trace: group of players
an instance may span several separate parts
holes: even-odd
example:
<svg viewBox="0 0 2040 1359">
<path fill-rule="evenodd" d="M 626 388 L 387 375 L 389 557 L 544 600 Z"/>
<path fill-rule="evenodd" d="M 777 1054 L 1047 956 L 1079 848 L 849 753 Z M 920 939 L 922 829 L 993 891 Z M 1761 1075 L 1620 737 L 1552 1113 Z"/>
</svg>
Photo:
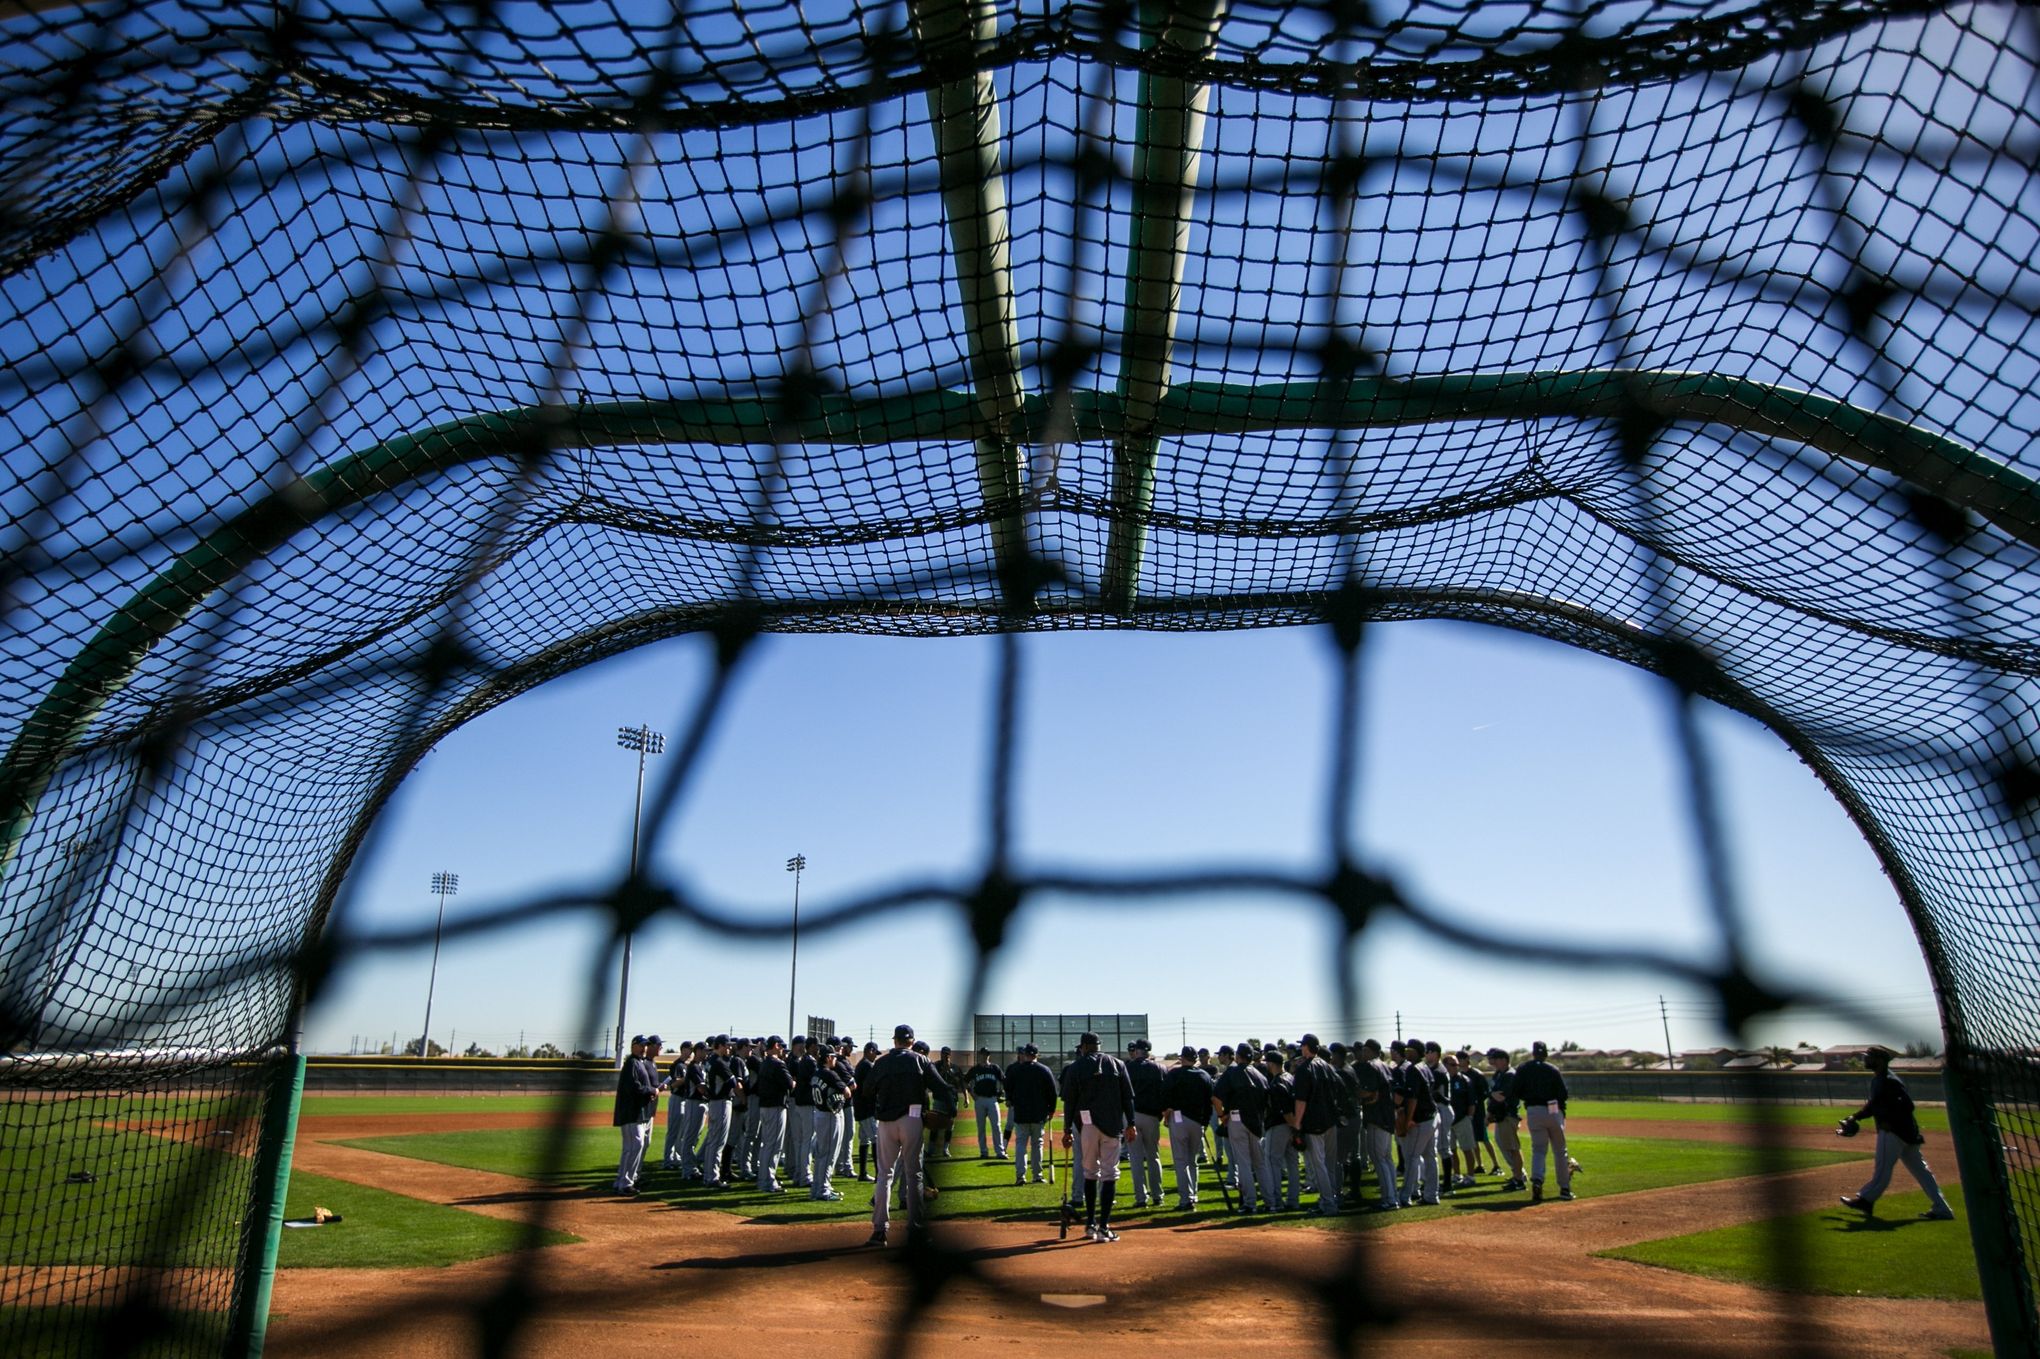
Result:
<svg viewBox="0 0 2040 1359">
<path fill-rule="evenodd" d="M 1370 1212 L 1433 1204 L 1485 1175 L 1509 1175 L 1502 1188 L 1543 1199 L 1547 1159 L 1555 1170 L 1559 1199 L 1571 1200 L 1577 1166 L 1565 1145 L 1566 1083 L 1539 1041 L 1520 1065 L 1504 1050 L 1444 1052 L 1437 1042 L 1323 1044 L 1311 1033 L 1292 1043 L 1245 1042 L 1213 1052 L 1185 1046 L 1166 1068 L 1138 1038 L 1123 1059 L 1102 1052 L 1096 1034 L 1084 1033 L 1071 1060 L 1053 1073 L 1032 1044 L 1001 1068 L 986 1048 L 967 1070 L 899 1025 L 890 1052 L 846 1038 L 743 1039 L 721 1034 L 683 1044 L 662 1074 L 659 1036 L 638 1037 L 619 1075 L 614 1121 L 624 1137 L 615 1191 L 636 1195 L 661 1095 L 669 1097 L 663 1166 L 705 1187 L 753 1185 L 765 1193 L 803 1187 L 814 1200 L 840 1200 L 834 1176 L 875 1180 L 872 1243 L 884 1244 L 893 1208 L 903 1208 L 911 1232 L 937 1191 L 923 1173 L 928 1156 L 946 1156 L 965 1100 L 976 1118 L 980 1158 L 1012 1160 L 1016 1183 L 1043 1181 L 1044 1144 L 1059 1108 L 1073 1167 L 1069 1188 L 1089 1239 L 1117 1241 L 1111 1222 L 1122 1163 L 1132 1178 L 1134 1207 L 1163 1203 L 1161 1139 L 1169 1138 L 1178 1210 L 1199 1208 L 1199 1163 L 1212 1163 L 1242 1214 L 1302 1211 L 1328 1215 L 1359 1207 L 1361 1181 L 1371 1171 L 1377 1191 Z M 1532 1146 L 1527 1167 L 1520 1143 L 1526 1130 Z"/>
</svg>

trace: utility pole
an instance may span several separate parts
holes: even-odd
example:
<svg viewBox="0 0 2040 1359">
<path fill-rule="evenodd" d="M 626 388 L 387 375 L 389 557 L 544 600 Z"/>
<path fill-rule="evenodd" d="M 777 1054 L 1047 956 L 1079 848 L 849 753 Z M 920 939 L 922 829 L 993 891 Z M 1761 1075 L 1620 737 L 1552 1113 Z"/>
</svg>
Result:
<svg viewBox="0 0 2040 1359">
<path fill-rule="evenodd" d="M 1665 999 L 1662 993 L 1659 998 L 1661 1018 L 1664 1028 L 1664 1034 L 1667 1051 L 1668 1070 L 1676 1070 L 1676 1056 L 1671 1043 Z"/>
<path fill-rule="evenodd" d="M 1398 1009 L 1395 1013 L 1395 1021 L 1396 1039 L 1399 1044 L 1402 1040 L 1403 1036 L 1401 1012 Z"/>
<path fill-rule="evenodd" d="M 795 875 L 793 903 L 792 954 L 789 985 L 789 1013 L 786 1036 L 789 1043 L 796 1031 L 794 1027 L 795 1007 L 795 991 L 797 979 L 798 926 L 799 922 L 798 908 L 800 880 L 807 863 L 804 855 L 798 853 L 786 861 L 786 870 Z"/>
</svg>

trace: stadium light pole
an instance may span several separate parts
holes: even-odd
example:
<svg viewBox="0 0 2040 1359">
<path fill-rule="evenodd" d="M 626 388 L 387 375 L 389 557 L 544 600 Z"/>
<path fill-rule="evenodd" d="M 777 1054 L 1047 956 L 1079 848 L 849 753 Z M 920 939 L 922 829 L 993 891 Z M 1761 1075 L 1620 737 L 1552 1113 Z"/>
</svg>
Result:
<svg viewBox="0 0 2040 1359">
<path fill-rule="evenodd" d="M 786 869 L 795 875 L 793 904 L 792 954 L 789 985 L 789 1016 L 787 1028 L 787 1038 L 789 1043 L 794 1034 L 795 994 L 797 979 L 798 930 L 799 919 L 798 910 L 800 880 L 807 863 L 804 855 L 798 853 L 786 862 Z"/>
<path fill-rule="evenodd" d="M 634 884 L 638 876 L 641 835 L 642 804 L 646 761 L 648 757 L 663 754 L 664 734 L 652 731 L 646 724 L 636 728 L 618 728 L 617 745 L 638 755 L 630 865 L 630 877 Z M 633 931 L 624 932 L 620 974 L 615 1053 L 619 1070 L 627 1055 L 624 1037 Z"/>
<path fill-rule="evenodd" d="M 436 982 L 436 969 L 446 898 L 457 893 L 459 882 L 458 874 L 443 871 L 432 874 L 431 889 L 438 902 L 433 951 L 423 1029 L 421 1034 L 419 1057 L 422 1061 L 429 1056 L 429 1038 L 431 1013 Z"/>
</svg>

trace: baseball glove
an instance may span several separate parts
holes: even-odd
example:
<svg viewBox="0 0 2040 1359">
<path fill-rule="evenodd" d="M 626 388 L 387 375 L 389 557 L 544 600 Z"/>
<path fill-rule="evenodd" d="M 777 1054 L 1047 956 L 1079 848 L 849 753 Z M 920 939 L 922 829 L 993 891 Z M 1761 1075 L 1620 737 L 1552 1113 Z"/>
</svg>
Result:
<svg viewBox="0 0 2040 1359">
<path fill-rule="evenodd" d="M 1835 1131 L 1837 1136 L 1846 1138 L 1857 1136 L 1860 1126 L 1854 1117 L 1844 1117 L 1837 1125 Z"/>
</svg>

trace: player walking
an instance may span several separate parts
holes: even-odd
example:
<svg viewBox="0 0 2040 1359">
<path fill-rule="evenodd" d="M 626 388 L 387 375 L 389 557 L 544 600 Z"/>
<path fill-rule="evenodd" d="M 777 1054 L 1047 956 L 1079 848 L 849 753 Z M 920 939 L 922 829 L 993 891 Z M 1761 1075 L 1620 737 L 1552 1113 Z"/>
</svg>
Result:
<svg viewBox="0 0 2040 1359">
<path fill-rule="evenodd" d="M 1888 1071 L 1895 1052 L 1879 1044 L 1865 1052 L 1864 1062 L 1873 1073 L 1868 1100 L 1863 1107 L 1843 1120 L 1836 1131 L 1843 1136 L 1853 1136 L 1861 1119 L 1871 1118 L 1878 1126 L 1872 1178 L 1855 1194 L 1842 1196 L 1841 1203 L 1869 1217 L 1874 1216 L 1875 1204 L 1888 1188 L 1895 1166 L 1902 1162 L 1927 1194 L 1931 1206 L 1919 1216 L 1927 1220 L 1950 1220 L 1954 1216 L 1921 1152 L 1924 1141 L 1914 1111 L 1915 1105 L 1901 1079 Z"/>
<path fill-rule="evenodd" d="M 1240 1211 L 1244 1214 L 1256 1213 L 1260 1190 L 1266 1178 L 1262 1139 L 1267 1101 L 1267 1078 L 1254 1066 L 1250 1047 L 1245 1042 L 1233 1051 L 1233 1064 L 1215 1081 L 1213 1110 L 1221 1120 L 1221 1141 L 1228 1151 L 1227 1162 L 1219 1167 L 1219 1174 L 1235 1176 L 1231 1181 L 1241 1192 Z"/>
</svg>

